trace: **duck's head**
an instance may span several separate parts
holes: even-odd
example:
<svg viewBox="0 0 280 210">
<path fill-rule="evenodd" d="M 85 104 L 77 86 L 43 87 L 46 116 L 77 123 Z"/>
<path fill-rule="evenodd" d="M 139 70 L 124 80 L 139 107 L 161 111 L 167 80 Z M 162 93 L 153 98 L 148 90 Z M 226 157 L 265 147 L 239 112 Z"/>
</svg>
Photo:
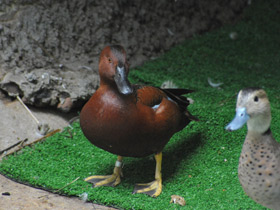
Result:
<svg viewBox="0 0 280 210">
<path fill-rule="evenodd" d="M 234 118 L 231 123 L 226 126 L 226 129 L 229 131 L 236 130 L 240 128 L 247 122 L 248 131 L 253 131 L 259 133 L 265 133 L 269 129 L 271 120 L 270 104 L 266 93 L 263 89 L 257 88 L 247 88 L 239 91 L 237 99 L 236 114 Z"/>
<path fill-rule="evenodd" d="M 123 47 L 119 45 L 111 45 L 113 46 L 108 46 L 103 49 L 100 56 L 99 65 L 100 84 L 103 85 L 109 85 L 114 87 L 116 86 L 119 92 L 124 95 L 131 94 L 133 91 L 132 87 L 129 81 L 128 80 L 128 76 L 129 70 L 128 63 L 126 57 L 126 53 Z"/>
</svg>

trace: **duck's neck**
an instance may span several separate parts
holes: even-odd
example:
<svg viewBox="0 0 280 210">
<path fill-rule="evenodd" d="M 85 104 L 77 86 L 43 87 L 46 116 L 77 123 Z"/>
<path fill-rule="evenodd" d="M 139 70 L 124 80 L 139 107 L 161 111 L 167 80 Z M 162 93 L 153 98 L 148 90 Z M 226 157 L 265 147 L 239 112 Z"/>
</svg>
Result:
<svg viewBox="0 0 280 210">
<path fill-rule="evenodd" d="M 105 76 L 105 78 L 101 77 L 100 78 L 100 87 L 108 87 L 113 89 L 117 89 L 117 87 L 114 81 L 106 78 Z"/>
<path fill-rule="evenodd" d="M 254 131 L 250 130 L 252 131 L 248 130 L 247 135 L 248 136 L 253 137 L 253 139 L 260 139 L 260 137 L 267 136 L 267 135 L 271 135 L 271 131 L 269 127 L 265 132 L 262 133 Z"/>
<path fill-rule="evenodd" d="M 100 82 L 100 88 L 101 90 L 102 88 L 104 93 L 108 93 L 111 97 L 117 98 L 123 102 L 127 101 L 125 102 L 129 103 L 133 102 L 137 99 L 135 99 L 135 94 L 131 94 L 125 95 L 119 92 L 119 91 L 115 83 Z"/>
<path fill-rule="evenodd" d="M 248 120 L 247 124 L 248 132 L 249 133 L 257 135 L 262 135 L 266 133 L 269 129 L 270 127 L 271 117 L 270 112 L 262 115 L 259 115 Z"/>
</svg>

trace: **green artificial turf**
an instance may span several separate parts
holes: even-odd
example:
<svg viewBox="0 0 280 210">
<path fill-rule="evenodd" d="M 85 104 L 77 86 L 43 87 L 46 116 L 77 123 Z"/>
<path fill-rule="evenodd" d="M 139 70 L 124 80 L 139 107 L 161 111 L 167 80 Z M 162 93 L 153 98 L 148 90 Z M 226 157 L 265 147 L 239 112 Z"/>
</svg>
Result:
<svg viewBox="0 0 280 210">
<path fill-rule="evenodd" d="M 177 86 L 197 90 L 189 96 L 196 102 L 188 108 L 192 113 L 200 118 L 200 122 L 192 122 L 182 131 L 174 135 L 165 148 L 163 154 L 163 193 L 157 198 L 152 198 L 142 194 L 131 194 L 134 184 L 152 181 L 154 177 L 155 161 L 150 157 L 140 159 L 130 158 L 124 158 L 124 177 L 121 184 L 114 188 L 108 187 L 92 188 L 90 184 L 83 181 L 86 176 L 112 173 L 116 156 L 97 148 L 89 143 L 82 133 L 78 123 L 73 125 L 73 138 L 70 138 L 67 131 L 57 134 L 43 142 L 24 149 L 16 154 L 9 156 L 0 163 L 0 172 L 5 175 L 21 182 L 28 183 L 34 186 L 54 191 L 63 187 L 78 177 L 77 181 L 58 192 L 71 196 L 78 196 L 84 193 L 88 193 L 88 200 L 97 203 L 124 209 L 150 209 L 154 210 L 179 209 L 265 209 L 246 196 L 239 184 L 237 170 L 239 157 L 246 132 L 246 126 L 235 132 L 227 132 L 224 128 L 232 119 L 234 115 L 237 92 L 242 88 L 250 86 L 256 86 L 264 88 L 270 97 L 272 116 L 272 131 L 276 139 L 280 139 L 279 123 L 280 119 L 280 98 L 279 94 L 280 64 L 280 1 L 276 0 L 260 1 L 255 0 L 246 10 L 241 20 L 236 23 L 202 35 L 194 37 L 175 47 L 158 59 L 149 62 L 138 68 L 131 70 L 130 79 L 133 83 L 143 83 L 158 86 L 164 81 L 172 79 Z M 171 195 L 178 195 L 184 197 L 186 201 L 185 207 L 169 203 Z M 220 89 L 211 87 L 207 81 L 208 77 L 223 84 Z M 235 32 L 239 35 L 236 40 L 229 39 L 230 32 Z"/>
</svg>

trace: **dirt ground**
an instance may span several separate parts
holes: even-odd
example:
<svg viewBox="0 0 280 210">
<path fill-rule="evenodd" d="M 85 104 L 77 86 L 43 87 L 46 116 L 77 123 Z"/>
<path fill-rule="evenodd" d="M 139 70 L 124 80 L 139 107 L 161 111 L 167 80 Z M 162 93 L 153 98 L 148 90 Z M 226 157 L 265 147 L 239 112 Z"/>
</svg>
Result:
<svg viewBox="0 0 280 210">
<path fill-rule="evenodd" d="M 234 23 L 242 14 L 243 9 L 249 4 L 247 0 L 218 0 L 214 1 L 202 0 L 197 1 L 193 0 L 185 1 L 174 0 L 170 1 L 161 0 L 155 1 L 132 1 L 126 0 L 118 1 L 112 0 L 104 1 L 74 0 L 70 1 L 64 0 L 57 1 L 53 0 L 43 1 L 25 0 L 9 1 L 0 2 L 0 88 L 12 95 L 17 94 L 23 97 L 26 103 L 35 106 L 48 106 L 60 108 L 65 111 L 69 109 L 78 107 L 88 99 L 97 87 L 99 82 L 98 71 L 98 62 L 100 53 L 106 45 L 117 44 L 124 46 L 131 68 L 139 66 L 145 62 L 158 57 L 174 46 L 193 36 L 215 29 L 225 24 Z M 65 100 L 69 101 L 68 106 L 63 106 Z"/>
<path fill-rule="evenodd" d="M 61 210 L 97 210 L 114 210 L 110 208 L 85 202 L 78 198 L 70 198 L 47 192 L 43 190 L 36 189 L 22 184 L 17 183 L 1 175 L 0 176 L 0 210 Z M 0 114 L 1 118 L 0 125 L 0 151 L 1 151 L 18 142 L 27 138 L 28 140 L 26 143 L 32 142 L 40 137 L 37 132 L 37 125 L 21 104 L 16 100 L 9 100 L 0 94 Z M 31 108 L 32 112 L 40 122 L 48 123 L 51 129 L 56 129 L 66 127 L 68 124 L 69 120 L 76 116 L 76 113 L 61 114 L 53 110 L 50 111 Z"/>
</svg>

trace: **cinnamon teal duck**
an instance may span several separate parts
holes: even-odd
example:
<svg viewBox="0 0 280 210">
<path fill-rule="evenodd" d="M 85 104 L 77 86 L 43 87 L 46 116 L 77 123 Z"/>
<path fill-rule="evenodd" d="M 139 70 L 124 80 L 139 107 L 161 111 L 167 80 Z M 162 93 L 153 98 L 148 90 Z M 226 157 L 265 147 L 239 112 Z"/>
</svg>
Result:
<svg viewBox="0 0 280 210">
<path fill-rule="evenodd" d="M 225 128 L 230 131 L 240 129 L 247 121 L 247 128 L 248 130 L 239 160 L 238 172 L 239 180 L 246 194 L 259 204 L 272 209 L 280 209 L 280 145 L 273 137 L 270 128 L 271 119 L 270 104 L 266 93 L 264 90 L 257 88 L 247 88 L 240 91 L 238 95 L 236 109 L 236 115 L 232 122 Z"/>
<path fill-rule="evenodd" d="M 106 176 L 91 176 L 85 179 L 85 181 L 92 183 L 94 187 L 105 186 L 116 186 L 121 182 L 122 170 L 122 161 L 123 157 L 144 157 L 154 154 L 156 162 L 155 181 L 145 184 L 137 184 L 133 193 L 144 193 L 156 198 L 162 192 L 162 177 L 161 173 L 162 155 L 162 150 L 174 133 L 180 131 L 192 120 L 198 120 L 188 112 L 187 107 L 189 103 L 188 99 L 182 95 L 193 91 L 185 89 L 162 89 L 150 86 L 130 84 L 128 77 L 129 69 L 125 51 L 123 47 L 118 45 L 105 47 L 101 53 L 99 63 L 100 86 L 84 106 L 80 114 L 80 123 L 82 131 L 89 141 L 96 146 L 104 150 L 117 155 L 117 159 L 114 170 L 112 175 Z"/>
</svg>

